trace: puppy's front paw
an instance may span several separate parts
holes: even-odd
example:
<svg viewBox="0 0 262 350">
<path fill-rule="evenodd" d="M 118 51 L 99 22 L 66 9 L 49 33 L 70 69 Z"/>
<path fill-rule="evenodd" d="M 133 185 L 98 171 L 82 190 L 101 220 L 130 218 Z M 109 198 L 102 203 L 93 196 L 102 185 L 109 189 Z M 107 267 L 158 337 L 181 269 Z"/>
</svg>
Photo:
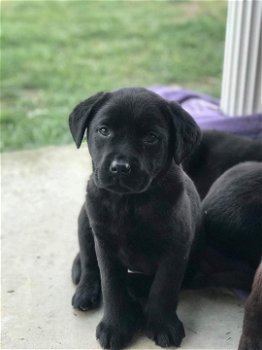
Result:
<svg viewBox="0 0 262 350">
<path fill-rule="evenodd" d="M 185 336 L 185 333 L 183 325 L 176 315 L 172 315 L 172 317 L 170 317 L 166 320 L 162 320 L 158 319 L 152 320 L 152 319 L 147 322 L 146 331 L 146 335 L 151 339 L 155 341 L 156 345 L 163 347 L 176 346 L 180 346 L 182 340 Z"/>
<path fill-rule="evenodd" d="M 74 295 L 72 299 L 72 304 L 75 309 L 78 309 L 82 311 L 86 311 L 98 307 L 101 297 L 101 289 L 100 280 L 98 279 L 93 279 L 95 280 L 84 282 L 86 283 L 80 283 L 77 287 Z"/>
<path fill-rule="evenodd" d="M 125 329 L 124 329 L 120 326 L 114 326 L 104 321 L 101 321 L 98 325 L 96 331 L 96 337 L 99 341 L 100 344 L 102 348 L 111 349 L 120 349 L 126 346 L 131 340 L 134 334 L 132 328 L 131 330 Z"/>
<path fill-rule="evenodd" d="M 123 348 L 130 342 L 133 337 L 135 333 L 142 325 L 143 320 L 143 316 L 141 310 L 134 303 L 134 307 L 130 309 L 124 313 L 121 319 L 113 319 L 112 315 L 108 319 L 104 317 L 102 321 L 98 325 L 96 331 L 96 337 L 99 341 L 102 348 L 111 349 L 119 349 Z"/>
</svg>

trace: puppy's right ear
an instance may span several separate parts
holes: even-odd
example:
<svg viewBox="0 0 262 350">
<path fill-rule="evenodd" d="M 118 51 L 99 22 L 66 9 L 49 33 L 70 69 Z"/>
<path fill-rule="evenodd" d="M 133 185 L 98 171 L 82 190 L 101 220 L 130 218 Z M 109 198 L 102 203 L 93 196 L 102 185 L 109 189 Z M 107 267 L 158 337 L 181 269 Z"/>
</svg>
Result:
<svg viewBox="0 0 262 350">
<path fill-rule="evenodd" d="M 108 98 L 110 94 L 104 92 L 100 92 L 79 103 L 73 110 L 69 116 L 69 127 L 74 140 L 78 148 L 80 147 L 82 142 L 85 131 L 88 127 L 91 120 L 94 115 L 98 110 L 105 102 Z"/>
</svg>

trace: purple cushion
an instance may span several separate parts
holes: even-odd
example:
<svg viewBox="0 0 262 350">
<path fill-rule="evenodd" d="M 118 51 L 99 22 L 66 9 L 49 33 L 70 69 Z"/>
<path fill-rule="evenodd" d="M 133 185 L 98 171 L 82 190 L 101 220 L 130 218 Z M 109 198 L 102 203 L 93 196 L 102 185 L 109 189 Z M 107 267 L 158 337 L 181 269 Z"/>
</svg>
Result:
<svg viewBox="0 0 262 350">
<path fill-rule="evenodd" d="M 219 106 L 219 100 L 213 98 L 207 95 L 189 90 L 174 87 L 164 86 L 155 86 L 150 88 L 151 90 L 168 100 L 176 101 L 181 104 L 184 109 L 189 112 L 202 129 L 213 129 L 249 137 L 255 139 L 262 138 L 262 115 L 261 113 L 245 116 L 238 116 L 230 117 L 222 112 Z"/>
</svg>

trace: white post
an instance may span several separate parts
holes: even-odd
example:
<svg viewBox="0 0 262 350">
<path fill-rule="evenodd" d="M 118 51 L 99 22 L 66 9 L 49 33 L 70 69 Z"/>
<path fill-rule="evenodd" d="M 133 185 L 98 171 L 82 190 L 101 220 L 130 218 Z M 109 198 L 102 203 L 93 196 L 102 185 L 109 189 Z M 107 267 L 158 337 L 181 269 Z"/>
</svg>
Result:
<svg viewBox="0 0 262 350">
<path fill-rule="evenodd" d="M 262 0 L 228 0 L 228 10 L 224 58 L 221 98 L 221 108 L 224 113 L 231 116 L 236 115 L 249 115 L 253 113 L 257 113 L 262 112 L 262 42 L 261 26 L 262 16 Z"/>
</svg>

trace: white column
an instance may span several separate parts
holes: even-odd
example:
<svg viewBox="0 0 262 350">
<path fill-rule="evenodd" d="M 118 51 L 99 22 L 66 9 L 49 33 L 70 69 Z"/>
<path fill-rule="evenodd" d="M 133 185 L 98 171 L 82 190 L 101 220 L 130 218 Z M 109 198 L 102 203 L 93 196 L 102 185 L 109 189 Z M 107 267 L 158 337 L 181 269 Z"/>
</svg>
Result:
<svg viewBox="0 0 262 350">
<path fill-rule="evenodd" d="M 221 98 L 221 108 L 223 112 L 231 116 L 236 115 L 247 115 L 262 112 L 262 42 L 261 26 L 262 16 L 262 0 L 228 0 L 228 10 L 226 32 L 223 72 Z"/>
</svg>

